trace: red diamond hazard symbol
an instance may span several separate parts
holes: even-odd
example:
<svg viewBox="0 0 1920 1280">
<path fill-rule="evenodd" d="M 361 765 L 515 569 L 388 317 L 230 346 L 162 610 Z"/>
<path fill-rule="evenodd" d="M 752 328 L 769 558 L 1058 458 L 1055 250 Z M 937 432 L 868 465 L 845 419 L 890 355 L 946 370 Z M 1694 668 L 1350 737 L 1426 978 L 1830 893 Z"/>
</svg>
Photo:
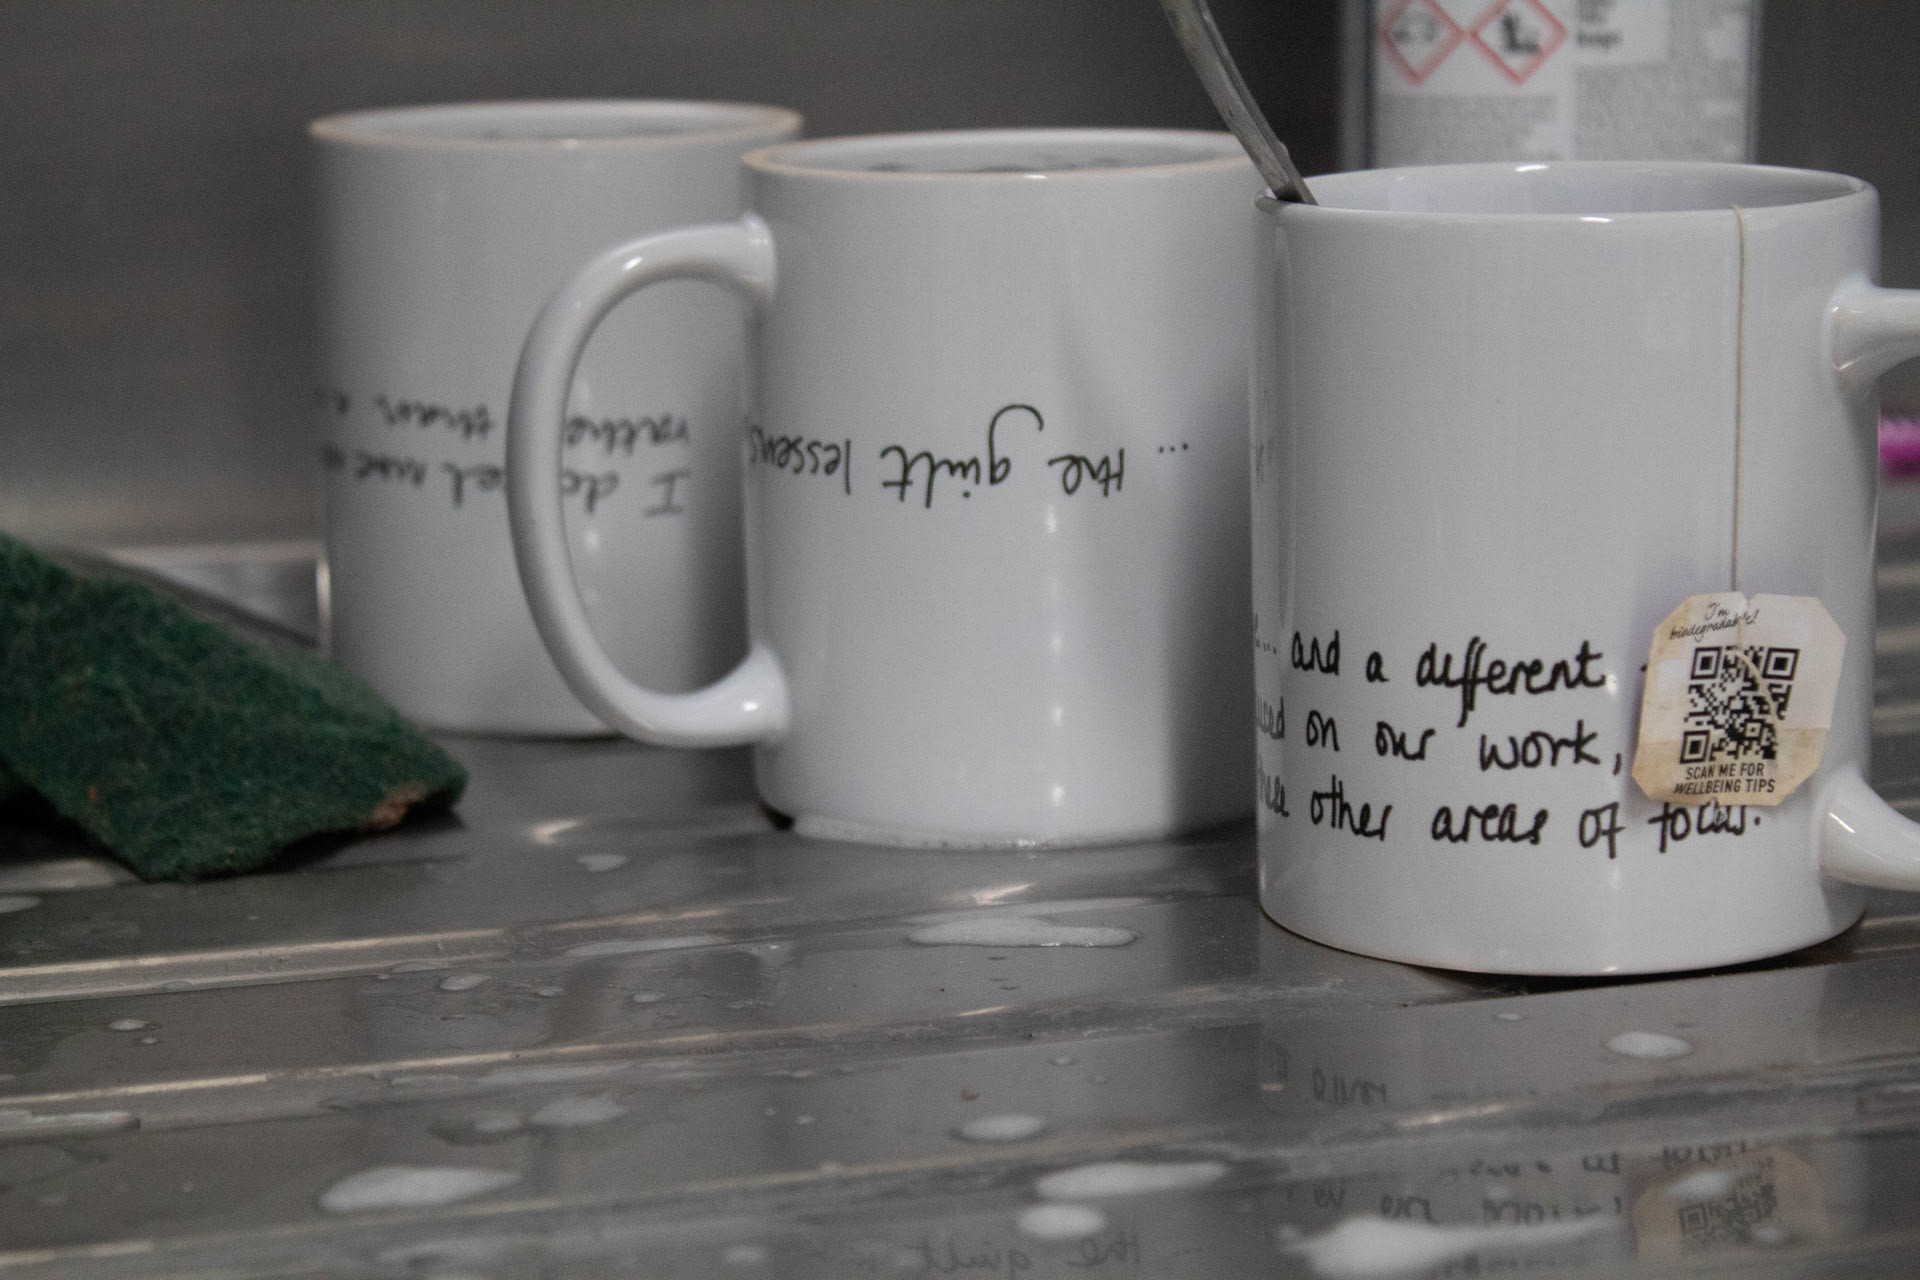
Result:
<svg viewBox="0 0 1920 1280">
<path fill-rule="evenodd" d="M 1422 83 L 1466 37 L 1466 32 L 1440 6 L 1437 0 L 1400 0 L 1383 14 L 1378 29 L 1378 40 L 1390 59 L 1414 85 Z"/>
<path fill-rule="evenodd" d="M 1497 0 L 1472 24 L 1471 37 L 1474 42 L 1514 84 L 1524 83 L 1566 39 L 1566 28 L 1537 0 Z"/>
</svg>

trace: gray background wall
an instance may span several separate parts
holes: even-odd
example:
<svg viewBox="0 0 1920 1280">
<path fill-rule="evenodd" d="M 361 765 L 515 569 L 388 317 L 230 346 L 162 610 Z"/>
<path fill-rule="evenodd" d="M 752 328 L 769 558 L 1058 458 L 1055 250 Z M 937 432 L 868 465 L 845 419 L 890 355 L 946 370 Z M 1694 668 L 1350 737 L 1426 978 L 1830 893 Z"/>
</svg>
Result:
<svg viewBox="0 0 1920 1280">
<path fill-rule="evenodd" d="M 307 355 L 310 328 L 306 121 L 334 110 L 409 102 L 536 96 L 718 97 L 783 103 L 803 110 L 812 136 L 880 130 L 1022 124 L 1218 126 L 1153 0 L 8 0 L 0 12 L 0 358 L 0 528 L 60 542 L 150 542 L 307 536 L 317 529 Z M 1853 171 L 1881 186 L 1887 221 L 1885 282 L 1920 287 L 1920 170 L 1911 157 L 1920 111 L 1920 6 L 1897 0 L 1766 0 L 1761 102 L 1761 159 Z M 1255 90 L 1308 173 L 1333 168 L 1338 122 L 1338 0 L 1216 0 L 1215 8 Z M 1892 383 L 1890 405 L 1920 411 L 1920 378 Z"/>
</svg>

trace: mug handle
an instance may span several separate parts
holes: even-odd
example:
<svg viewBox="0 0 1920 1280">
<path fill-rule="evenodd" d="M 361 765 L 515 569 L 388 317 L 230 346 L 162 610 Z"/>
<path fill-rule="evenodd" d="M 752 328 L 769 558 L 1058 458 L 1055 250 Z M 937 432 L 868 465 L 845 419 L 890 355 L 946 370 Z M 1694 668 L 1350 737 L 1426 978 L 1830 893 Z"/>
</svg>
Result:
<svg viewBox="0 0 1920 1280">
<path fill-rule="evenodd" d="M 1830 779 L 1820 807 L 1819 865 L 1822 872 L 1836 879 L 1869 887 L 1920 891 L 1920 825 L 1902 815 L 1877 794 L 1855 768 Z M 1859 279 L 1843 287 L 1829 304 L 1828 327 L 1831 363 L 1840 391 L 1851 400 L 1869 395 L 1879 377 L 1901 362 L 1920 355 L 1920 291 L 1884 288 Z"/>
<path fill-rule="evenodd" d="M 665 746 L 730 746 L 767 740 L 783 733 L 790 717 L 786 681 L 771 651 L 756 642 L 736 668 L 716 682 L 691 693 L 665 694 L 643 688 L 622 674 L 592 631 L 575 580 L 565 532 L 560 487 L 565 410 L 572 381 L 590 336 L 615 305 L 647 285 L 669 279 L 700 279 L 732 289 L 759 309 L 774 295 L 775 264 L 772 234 L 762 219 L 749 213 L 736 222 L 703 224 L 645 236 L 613 247 L 588 263 L 554 292 L 528 334 L 516 368 L 508 414 L 506 497 L 515 561 L 534 622 L 556 666 L 576 696 L 611 727 L 638 740 Z"/>
</svg>

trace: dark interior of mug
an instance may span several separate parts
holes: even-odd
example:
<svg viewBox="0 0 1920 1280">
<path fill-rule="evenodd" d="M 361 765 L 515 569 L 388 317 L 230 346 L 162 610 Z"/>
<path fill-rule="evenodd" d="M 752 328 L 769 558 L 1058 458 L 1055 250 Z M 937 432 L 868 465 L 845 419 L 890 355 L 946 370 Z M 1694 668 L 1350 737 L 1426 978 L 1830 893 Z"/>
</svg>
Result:
<svg viewBox="0 0 1920 1280">
<path fill-rule="evenodd" d="M 767 111 L 747 105 L 657 101 L 574 101 L 478 103 L 398 108 L 353 113 L 321 122 L 357 139 L 368 141 L 478 143 L 589 141 L 671 137 L 732 129 L 764 123 Z"/>
<path fill-rule="evenodd" d="M 1567 214 L 1588 216 L 1723 209 L 1734 205 L 1751 208 L 1804 203 L 1840 197 L 1863 189 L 1863 183 L 1841 175 L 1802 170 L 1724 164 L 1591 162 L 1583 163 L 1477 164 L 1381 170 L 1328 175 L 1309 180 L 1319 203 L 1334 208 L 1450 214 Z"/>
<path fill-rule="evenodd" d="M 1051 173 L 1118 170 L 1241 159 L 1240 146 L 1227 135 L 1144 130 L 1010 130 L 871 136 L 792 144 L 782 148 L 777 159 L 781 165 L 819 171 L 963 175 Z"/>
</svg>

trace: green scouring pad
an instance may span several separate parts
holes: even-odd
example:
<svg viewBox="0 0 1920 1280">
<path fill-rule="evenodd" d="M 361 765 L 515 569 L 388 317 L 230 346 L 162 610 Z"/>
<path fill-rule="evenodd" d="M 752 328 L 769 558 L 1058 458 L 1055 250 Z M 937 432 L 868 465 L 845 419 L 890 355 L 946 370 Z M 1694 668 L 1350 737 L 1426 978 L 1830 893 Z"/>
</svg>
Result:
<svg viewBox="0 0 1920 1280">
<path fill-rule="evenodd" d="M 415 805 L 451 805 L 466 785 L 465 770 L 355 678 L 316 653 L 246 642 L 137 583 L 76 576 L 14 539 L 0 535 L 0 798 L 14 781 L 36 791 L 145 879 L 182 881 L 258 868 L 296 840 L 323 833 L 381 829 L 397 822 Z"/>
</svg>

